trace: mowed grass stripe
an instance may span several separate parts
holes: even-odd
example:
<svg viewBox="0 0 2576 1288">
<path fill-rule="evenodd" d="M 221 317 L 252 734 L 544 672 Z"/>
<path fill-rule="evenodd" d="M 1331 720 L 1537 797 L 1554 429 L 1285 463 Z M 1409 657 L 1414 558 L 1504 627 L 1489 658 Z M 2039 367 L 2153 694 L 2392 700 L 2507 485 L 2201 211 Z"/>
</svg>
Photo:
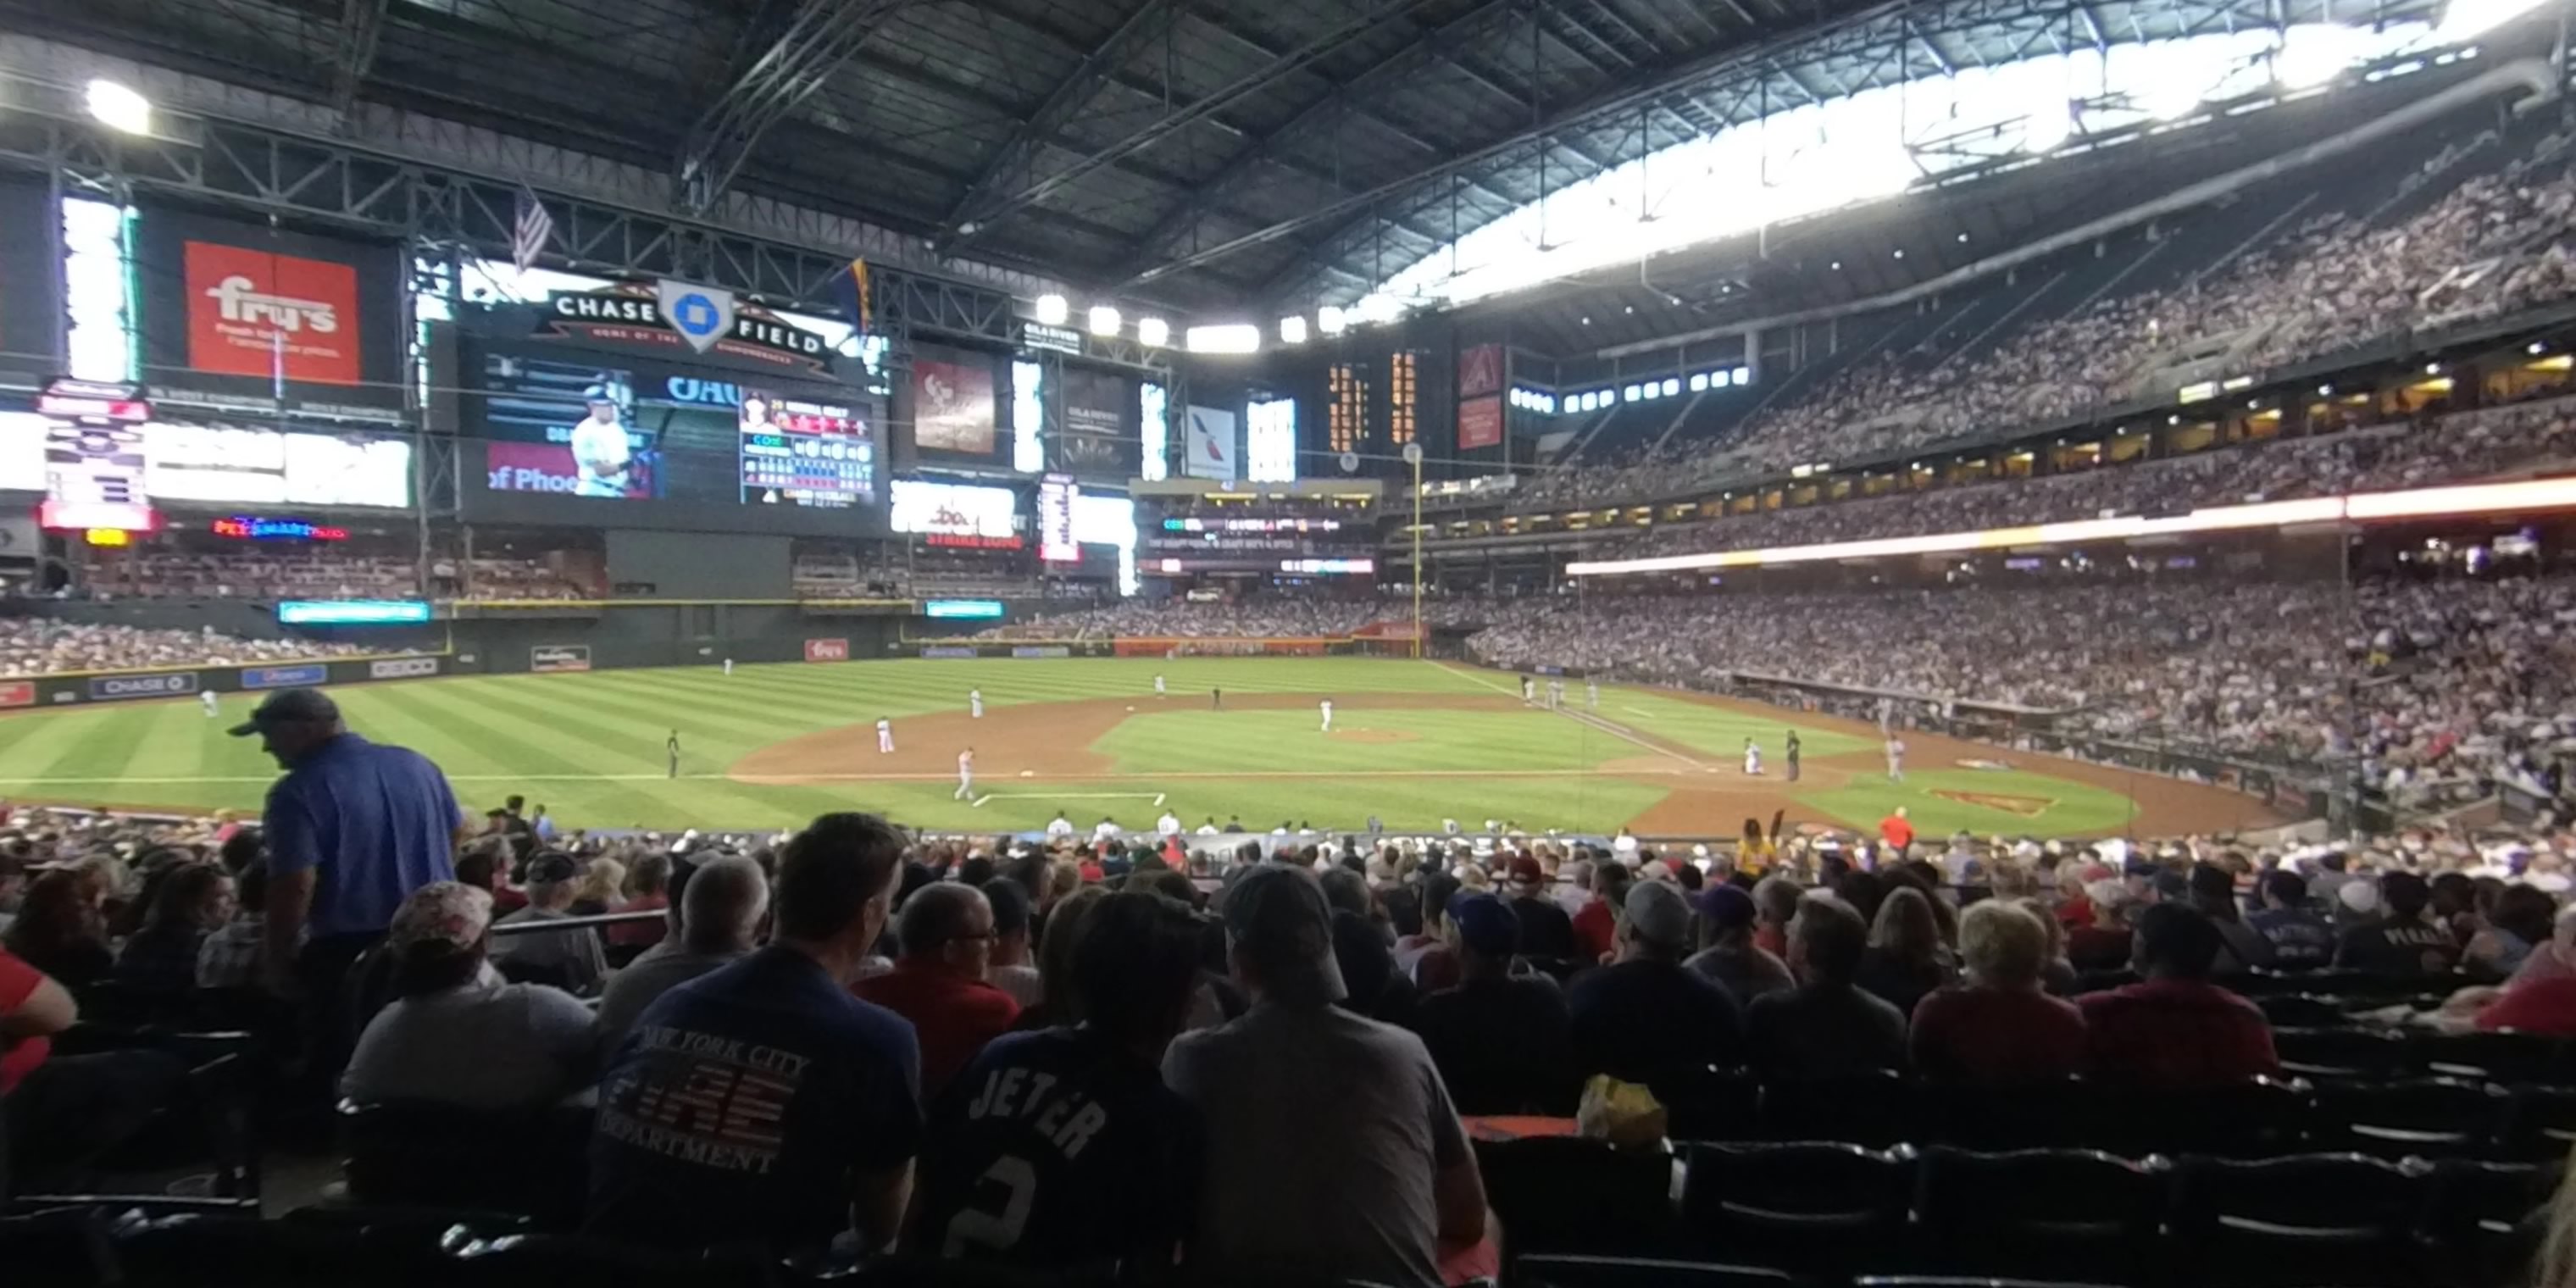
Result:
<svg viewBox="0 0 2576 1288">
<path fill-rule="evenodd" d="M 13 777 L 35 777 L 86 772 L 95 743 L 109 723 L 130 717 L 131 712 L 111 709 L 0 718 L 0 773 Z"/>
<path fill-rule="evenodd" d="M 679 728 L 684 751 L 695 759 L 731 758 L 803 729 L 803 722 L 785 719 L 786 713 L 798 710 L 781 697 L 748 692 L 730 702 L 721 702 L 694 692 L 677 692 L 649 686 L 592 684 L 583 686 L 576 700 L 579 709 L 609 714 L 620 723 L 622 744 L 642 748 L 646 757 L 659 766 L 669 731 Z M 564 709 L 557 702 L 548 709 Z"/>
<path fill-rule="evenodd" d="M 199 702 L 193 701 L 157 704 L 133 714 L 143 725 L 141 738 L 118 772 L 138 777 L 175 777 L 207 773 L 207 761 L 215 754 L 217 741 L 229 740 L 221 731 L 238 722 L 238 717 L 207 719 Z"/>
<path fill-rule="evenodd" d="M 57 749 L 55 755 L 39 770 L 38 777 L 109 777 L 127 774 L 127 767 L 150 734 L 153 723 L 148 709 L 137 707 L 117 710 L 110 716 L 91 722 L 80 738 Z"/>
<path fill-rule="evenodd" d="M 474 759 L 480 767 L 498 760 L 505 769 L 526 773 L 591 774 L 618 772 L 598 763 L 574 759 L 526 736 L 520 731 L 545 732 L 543 723 L 471 705 L 440 702 L 427 686 L 390 689 L 384 697 L 401 716 L 454 742 L 487 744 L 487 753 Z M 658 812 L 654 796 L 620 783 L 602 781 L 588 785 L 584 794 L 617 823 L 654 816 Z M 442 764 L 453 772 L 460 762 L 450 758 Z"/>
</svg>

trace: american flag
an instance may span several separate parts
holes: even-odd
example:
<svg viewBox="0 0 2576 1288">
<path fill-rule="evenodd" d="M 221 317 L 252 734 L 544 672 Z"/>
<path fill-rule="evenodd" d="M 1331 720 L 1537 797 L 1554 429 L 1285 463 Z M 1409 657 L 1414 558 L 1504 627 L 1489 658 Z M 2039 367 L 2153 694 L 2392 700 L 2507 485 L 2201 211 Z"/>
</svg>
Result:
<svg viewBox="0 0 2576 1288">
<path fill-rule="evenodd" d="M 553 219 L 531 190 L 523 188 L 518 192 L 516 214 L 511 239 L 513 264 L 523 273 L 534 266 L 553 230 Z"/>
</svg>

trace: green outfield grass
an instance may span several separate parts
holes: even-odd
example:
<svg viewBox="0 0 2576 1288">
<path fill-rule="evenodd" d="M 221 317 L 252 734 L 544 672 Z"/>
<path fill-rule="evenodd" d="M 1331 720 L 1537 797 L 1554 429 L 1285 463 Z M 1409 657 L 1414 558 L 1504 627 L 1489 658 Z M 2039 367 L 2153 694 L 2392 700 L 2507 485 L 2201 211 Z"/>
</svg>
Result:
<svg viewBox="0 0 2576 1288">
<path fill-rule="evenodd" d="M 1695 774 L 1735 764 L 1745 736 L 1758 737 L 1775 767 L 1785 731 L 1798 726 L 1808 758 L 1869 749 L 1869 740 L 1644 690 L 1605 688 L 1600 716 L 1687 750 L 1676 757 L 1562 715 L 1522 709 L 1466 710 L 1437 703 L 1518 691 L 1510 678 L 1428 663 L 1357 659 L 992 660 L 745 666 L 728 678 L 709 668 L 471 677 L 342 687 L 334 691 L 352 728 L 376 740 L 414 747 L 442 764 L 469 807 L 484 808 L 515 792 L 546 803 L 567 826 L 784 827 L 830 809 L 873 808 L 914 826 L 998 831 L 1038 827 L 1060 807 L 1087 824 L 1105 814 L 1139 827 L 1167 806 L 1189 821 L 1236 816 L 1260 831 L 1282 822 L 1351 828 L 1374 814 L 1398 829 L 1505 818 L 1529 827 L 1607 831 L 1653 807 L 1671 789 L 1639 764 Z M 223 737 L 261 695 L 225 694 L 216 720 L 192 701 L 93 706 L 0 718 L 0 794 L 13 799 L 140 806 L 256 808 L 277 771 L 251 740 Z M 794 737 L 893 718 L 901 742 L 908 717 L 962 712 L 971 687 L 998 713 L 1020 705 L 1131 697 L 1142 706 L 1088 745 L 1114 777 L 1053 780 L 989 776 L 978 782 L 982 808 L 956 799 L 948 777 L 872 780 L 873 764 L 815 765 L 813 781 L 743 782 L 726 775 L 746 755 Z M 1924 831 L 2080 832 L 2118 825 L 2129 805 L 2120 795 L 2040 774 L 1927 770 L 1901 787 L 1865 778 L 1836 787 L 1793 787 L 1803 815 L 1863 825 L 1905 802 Z M 1237 695 L 1290 693 L 1342 699 L 1334 738 L 1320 732 L 1315 708 L 1207 710 L 1210 688 Z M 1940 788 L 2048 802 L 2038 818 L 1929 795 Z M 665 779 L 664 736 L 676 727 L 685 751 L 682 778 Z M 1149 705 L 1155 674 L 1167 677 L 1172 701 Z M 1412 694 L 1427 702 L 1412 708 L 1382 696 Z"/>
</svg>

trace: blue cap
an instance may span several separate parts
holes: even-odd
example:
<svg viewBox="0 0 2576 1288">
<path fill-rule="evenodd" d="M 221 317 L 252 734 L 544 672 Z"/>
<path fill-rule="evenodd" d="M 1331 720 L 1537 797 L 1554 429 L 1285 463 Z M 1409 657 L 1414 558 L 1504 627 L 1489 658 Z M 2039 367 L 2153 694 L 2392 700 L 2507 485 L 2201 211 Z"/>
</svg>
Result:
<svg viewBox="0 0 2576 1288">
<path fill-rule="evenodd" d="M 1463 945 L 1489 957 L 1508 956 L 1518 949 L 1519 928 L 1517 916 L 1502 899 L 1492 894 L 1462 892 L 1451 900 L 1447 913 L 1456 926 Z"/>
</svg>

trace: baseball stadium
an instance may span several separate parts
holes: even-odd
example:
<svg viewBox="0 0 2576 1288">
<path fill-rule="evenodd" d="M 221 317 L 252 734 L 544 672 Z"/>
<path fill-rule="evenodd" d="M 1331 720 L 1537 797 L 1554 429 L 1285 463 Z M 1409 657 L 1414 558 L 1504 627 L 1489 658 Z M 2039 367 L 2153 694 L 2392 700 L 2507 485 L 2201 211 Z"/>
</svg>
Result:
<svg viewBox="0 0 2576 1288">
<path fill-rule="evenodd" d="M 2576 0 L 0 0 L 0 1121 L 0 1284 L 15 1288 L 2030 1288 L 2576 1288 Z"/>
</svg>

